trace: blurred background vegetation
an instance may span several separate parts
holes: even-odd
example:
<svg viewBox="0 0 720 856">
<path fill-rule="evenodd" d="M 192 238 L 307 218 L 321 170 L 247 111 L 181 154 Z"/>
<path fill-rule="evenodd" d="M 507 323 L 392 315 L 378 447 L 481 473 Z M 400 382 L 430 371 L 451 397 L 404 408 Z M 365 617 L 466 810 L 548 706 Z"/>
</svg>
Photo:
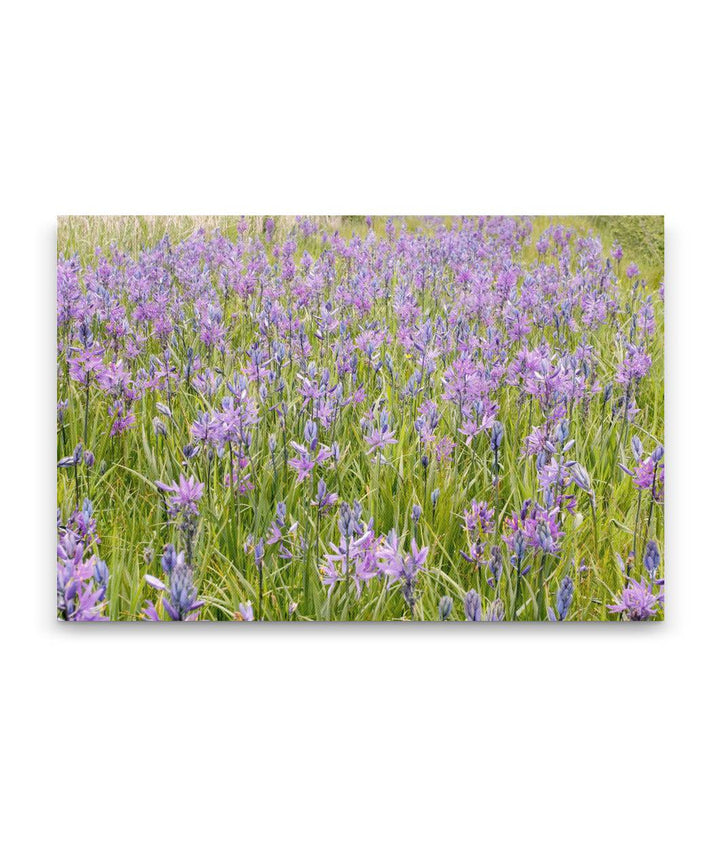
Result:
<svg viewBox="0 0 720 856">
<path fill-rule="evenodd" d="M 209 233 L 217 229 L 233 240 L 237 238 L 237 223 L 242 215 L 153 215 L 93 216 L 74 215 L 58 217 L 57 251 L 67 255 L 77 252 L 84 263 L 90 262 L 97 246 L 106 247 L 115 240 L 124 250 L 132 252 L 157 243 L 167 233 L 173 241 L 185 240 L 200 227 Z M 594 230 L 606 244 L 618 241 L 624 248 L 626 261 L 644 262 L 662 277 L 664 253 L 664 217 L 648 215 L 626 216 L 598 216 L 584 215 L 562 216 L 537 215 L 532 217 L 538 233 L 554 222 L 573 225 L 581 231 Z M 367 231 L 366 217 L 362 215 L 309 216 L 324 230 L 339 231 L 345 238 L 354 233 L 363 234 Z M 296 223 L 296 216 L 274 216 L 277 235 L 288 234 Z M 266 216 L 245 216 L 250 233 L 262 232 Z M 424 218 L 418 215 L 401 216 L 410 229 L 421 226 Z M 383 230 L 387 215 L 371 215 L 375 231 Z M 442 216 L 449 225 L 455 217 Z"/>
</svg>

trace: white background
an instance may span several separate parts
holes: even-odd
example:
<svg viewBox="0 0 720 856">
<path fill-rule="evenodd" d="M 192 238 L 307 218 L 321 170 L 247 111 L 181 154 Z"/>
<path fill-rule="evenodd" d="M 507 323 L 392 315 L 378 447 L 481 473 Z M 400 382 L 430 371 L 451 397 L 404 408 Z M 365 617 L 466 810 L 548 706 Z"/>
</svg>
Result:
<svg viewBox="0 0 720 856">
<path fill-rule="evenodd" d="M 3 465 L 2 606 L 2 839 L 9 854 L 271 853 L 345 854 L 463 852 L 584 854 L 709 853 L 718 842 L 710 824 L 716 807 L 718 570 L 717 565 L 717 350 L 717 27 L 707 3 L 447 2 L 127 2 L 14 3 L 3 11 L 2 108 Z M 60 213 L 367 213 L 663 213 L 667 229 L 667 620 L 663 626 L 489 627 L 66 627 L 53 622 L 55 216 Z"/>
</svg>

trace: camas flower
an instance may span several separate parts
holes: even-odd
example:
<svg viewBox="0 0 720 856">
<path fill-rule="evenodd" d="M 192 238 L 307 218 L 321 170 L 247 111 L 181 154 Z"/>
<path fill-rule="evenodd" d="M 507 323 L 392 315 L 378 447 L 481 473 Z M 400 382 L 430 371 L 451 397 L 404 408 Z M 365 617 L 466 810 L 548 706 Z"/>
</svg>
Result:
<svg viewBox="0 0 720 856">
<path fill-rule="evenodd" d="M 664 484 L 664 466 L 659 460 L 655 460 L 654 454 L 639 461 L 632 470 L 621 464 L 619 466 L 625 473 L 631 476 L 635 485 L 638 490 L 647 490 L 655 487 L 654 498 L 657 500 L 662 493 L 662 488 Z"/>
<path fill-rule="evenodd" d="M 572 579 L 567 575 L 561 582 L 557 592 L 556 599 L 557 617 L 552 607 L 548 607 L 548 616 L 551 621 L 563 621 L 567 616 L 573 598 L 574 586 Z"/>
<path fill-rule="evenodd" d="M 109 572 L 108 565 L 97 556 L 88 554 L 90 547 L 100 541 L 95 532 L 95 521 L 92 517 L 92 503 L 86 498 L 82 511 L 75 511 L 68 520 L 66 525 L 62 526 L 60 514 L 58 510 L 58 535 L 56 577 L 57 587 L 57 607 L 59 619 L 80 622 L 109 620 L 102 613 L 105 606 Z"/>
<path fill-rule="evenodd" d="M 88 348 L 86 349 L 77 349 L 76 355 L 69 359 L 69 372 L 72 379 L 84 384 L 88 383 L 103 369 L 103 353 L 102 348 Z"/>
<path fill-rule="evenodd" d="M 330 552 L 326 554 L 324 563 L 320 570 L 322 575 L 322 583 L 332 589 L 340 579 L 353 580 L 358 597 L 364 584 L 381 573 L 378 563 L 378 554 L 376 540 L 372 530 L 368 529 L 358 538 L 342 536 L 338 545 L 330 542 Z"/>
<path fill-rule="evenodd" d="M 147 573 L 144 578 L 147 584 L 156 590 L 164 592 L 161 602 L 165 612 L 172 621 L 190 621 L 198 619 L 197 612 L 205 603 L 197 599 L 198 593 L 193 581 L 193 574 L 191 566 L 185 562 L 184 552 L 176 553 L 175 548 L 171 544 L 166 546 L 161 562 L 162 567 L 169 579 L 168 584 Z M 162 620 L 158 611 L 158 607 L 148 599 L 143 614 L 146 620 L 155 621 Z"/>
<path fill-rule="evenodd" d="M 549 511 L 536 504 L 533 509 L 524 520 L 513 517 L 509 524 L 510 528 L 522 531 L 528 545 L 544 553 L 555 554 L 559 552 L 560 544 L 563 534 L 556 521 L 556 515 L 553 511 Z"/>
<path fill-rule="evenodd" d="M 473 588 L 466 595 L 464 602 L 464 608 L 466 620 L 478 622 L 482 620 L 482 609 L 480 596 L 478 594 Z"/>
<path fill-rule="evenodd" d="M 387 575 L 394 579 L 414 579 L 420 571 L 425 570 L 424 566 L 429 551 L 428 547 L 419 548 L 415 540 L 411 541 L 411 550 L 410 554 L 404 554 L 398 547 L 397 539 L 393 537 L 395 533 L 391 533 L 384 546 L 377 552 L 382 559 L 382 568 Z"/>
<path fill-rule="evenodd" d="M 389 445 L 398 443 L 394 436 L 394 432 L 387 425 L 383 427 L 373 427 L 369 434 L 363 437 L 368 446 L 368 453 L 371 454 L 382 450 Z"/>
<path fill-rule="evenodd" d="M 644 579 L 638 582 L 633 578 L 616 599 L 616 603 L 608 606 L 610 612 L 623 614 L 626 618 L 632 621 L 643 621 L 648 620 L 655 616 L 659 607 L 663 601 L 663 594 L 653 594 L 652 585 Z"/>
<path fill-rule="evenodd" d="M 254 621 L 254 614 L 253 607 L 250 601 L 239 604 L 237 617 L 243 621 Z"/>
<path fill-rule="evenodd" d="M 645 553 L 643 559 L 643 564 L 650 577 L 653 581 L 660 564 L 661 558 L 659 549 L 657 543 L 653 540 L 649 540 L 646 546 Z"/>
<path fill-rule="evenodd" d="M 297 482 L 300 483 L 306 479 L 312 472 L 315 466 L 319 466 L 332 457 L 332 452 L 326 446 L 320 445 L 317 447 L 314 454 L 306 447 L 295 442 L 291 442 L 292 447 L 299 453 L 297 457 L 288 460 L 288 465 L 297 471 Z"/>
<path fill-rule="evenodd" d="M 425 564 L 429 551 L 427 547 L 419 548 L 415 540 L 412 540 L 410 553 L 406 554 L 400 549 L 399 542 L 395 532 L 391 531 L 380 548 L 377 552 L 381 568 L 388 577 L 402 582 L 402 595 L 412 610 L 415 604 L 415 590 L 418 574 L 425 570 Z"/>
<path fill-rule="evenodd" d="M 445 594 L 440 600 L 438 606 L 439 621 L 445 621 L 449 620 L 453 607 L 453 599 Z"/>
<path fill-rule="evenodd" d="M 316 497 L 311 501 L 311 505 L 316 506 L 321 510 L 327 510 L 338 501 L 338 494 L 329 492 L 324 480 L 322 478 L 318 480 L 318 485 Z"/>
<path fill-rule="evenodd" d="M 474 537 L 475 535 L 480 533 L 485 534 L 492 533 L 494 526 L 494 508 L 488 506 L 487 502 L 481 501 L 473 500 L 470 508 L 463 512 L 465 527 L 469 535 Z"/>
<path fill-rule="evenodd" d="M 192 474 L 188 480 L 181 472 L 179 483 L 174 482 L 170 485 L 157 481 L 155 483 L 159 490 L 168 493 L 168 508 L 170 513 L 173 517 L 179 513 L 195 515 L 199 513 L 197 503 L 203 495 L 204 483 L 197 482 Z"/>
<path fill-rule="evenodd" d="M 627 351 L 622 363 L 618 367 L 616 375 L 617 382 L 624 385 L 643 378 L 648 372 L 652 363 L 652 358 L 641 347 L 630 344 L 627 347 Z"/>
<path fill-rule="evenodd" d="M 504 434 L 504 427 L 502 423 L 496 420 L 492 426 L 490 436 L 490 447 L 493 452 L 499 452 Z"/>
</svg>

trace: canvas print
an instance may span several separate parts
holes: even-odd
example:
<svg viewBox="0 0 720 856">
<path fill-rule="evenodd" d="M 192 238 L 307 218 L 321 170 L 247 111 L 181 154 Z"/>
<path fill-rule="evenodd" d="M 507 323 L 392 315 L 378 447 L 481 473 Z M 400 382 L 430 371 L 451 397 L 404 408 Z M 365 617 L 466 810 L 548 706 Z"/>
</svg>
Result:
<svg viewBox="0 0 720 856">
<path fill-rule="evenodd" d="M 59 217 L 57 264 L 57 614 L 62 621 L 295 621 L 493 622 L 654 621 L 664 617 L 663 278 L 664 233 L 662 217 L 518 216 L 79 217 Z"/>
</svg>

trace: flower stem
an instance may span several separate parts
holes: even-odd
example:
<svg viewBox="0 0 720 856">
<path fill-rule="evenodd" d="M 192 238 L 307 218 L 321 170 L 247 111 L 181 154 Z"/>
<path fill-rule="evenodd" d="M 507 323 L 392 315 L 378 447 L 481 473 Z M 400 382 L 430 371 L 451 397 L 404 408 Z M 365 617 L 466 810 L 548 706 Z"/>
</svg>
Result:
<svg viewBox="0 0 720 856">
<path fill-rule="evenodd" d="M 540 567 L 539 574 L 538 610 L 538 620 L 547 620 L 546 598 L 545 591 L 545 574 L 547 557 L 548 553 L 544 552 Z"/>
<path fill-rule="evenodd" d="M 88 425 L 89 403 L 89 373 L 86 373 L 85 393 L 85 403 L 84 426 L 84 447 L 87 448 L 88 438 Z"/>
</svg>

